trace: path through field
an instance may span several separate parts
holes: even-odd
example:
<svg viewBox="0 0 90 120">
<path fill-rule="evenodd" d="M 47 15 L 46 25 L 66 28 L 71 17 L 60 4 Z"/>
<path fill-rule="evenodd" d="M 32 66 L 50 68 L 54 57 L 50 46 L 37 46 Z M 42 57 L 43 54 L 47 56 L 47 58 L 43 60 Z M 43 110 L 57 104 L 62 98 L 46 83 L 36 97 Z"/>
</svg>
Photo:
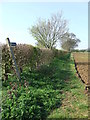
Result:
<svg viewBox="0 0 90 120">
<path fill-rule="evenodd" d="M 69 85 L 63 93 L 64 99 L 62 101 L 62 105 L 58 108 L 53 110 L 48 117 L 49 118 L 54 119 L 58 118 L 59 119 L 64 119 L 66 120 L 70 118 L 86 118 L 87 120 L 88 116 L 88 97 L 84 90 L 85 86 L 80 79 L 76 76 L 76 72 L 74 63 L 73 60 L 70 64 L 71 68 L 70 66 L 72 73 L 72 74 L 68 80 L 68 85 Z"/>
</svg>

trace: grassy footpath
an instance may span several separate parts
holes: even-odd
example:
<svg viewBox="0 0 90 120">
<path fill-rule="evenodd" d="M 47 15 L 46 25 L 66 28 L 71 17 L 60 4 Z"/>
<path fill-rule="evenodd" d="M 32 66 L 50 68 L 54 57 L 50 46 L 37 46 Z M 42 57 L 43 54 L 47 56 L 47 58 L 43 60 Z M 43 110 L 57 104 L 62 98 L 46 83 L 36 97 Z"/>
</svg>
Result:
<svg viewBox="0 0 90 120">
<path fill-rule="evenodd" d="M 79 78 L 76 77 L 76 72 L 73 61 L 74 60 L 70 61 L 70 67 L 71 73 L 69 77 L 69 79 L 67 79 L 67 86 L 63 89 L 63 93 L 62 95 L 64 99 L 62 101 L 62 105 L 58 108 L 54 109 L 47 118 L 49 119 L 49 118 L 53 119 L 55 118 L 59 118 L 66 119 L 66 120 L 70 118 L 88 118 L 88 97 L 84 92 L 84 85 Z"/>
<path fill-rule="evenodd" d="M 45 120 L 51 118 L 65 118 L 87 118 L 88 110 L 87 97 L 84 93 L 84 86 L 82 82 L 75 76 L 75 73 L 74 64 L 72 60 L 70 60 L 70 54 L 68 54 L 64 56 L 59 58 L 54 58 L 52 62 L 48 65 L 43 65 L 40 69 L 32 71 L 28 68 L 30 67 L 25 68 L 21 76 L 21 83 L 16 80 L 16 78 L 11 77 L 10 76 L 8 81 L 4 82 L 3 83 L 3 105 L 2 116 L 3 120 L 8 120 L 6 119 L 13 120 L 13 119 L 20 120 L 30 120 L 28 119 L 37 120 Z"/>
</svg>

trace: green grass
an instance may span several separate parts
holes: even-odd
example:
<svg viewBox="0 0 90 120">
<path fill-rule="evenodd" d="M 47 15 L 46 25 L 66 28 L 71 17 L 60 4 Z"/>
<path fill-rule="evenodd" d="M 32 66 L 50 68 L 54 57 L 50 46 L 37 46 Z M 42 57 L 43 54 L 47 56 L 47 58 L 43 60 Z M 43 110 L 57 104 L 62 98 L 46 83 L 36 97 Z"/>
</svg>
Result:
<svg viewBox="0 0 90 120">
<path fill-rule="evenodd" d="M 24 94 L 26 97 L 25 101 L 27 101 L 29 99 L 29 95 L 31 100 L 32 98 L 33 100 L 33 105 L 30 100 L 28 104 L 30 104 L 29 111 L 33 108 L 31 107 L 35 107 L 35 109 L 32 113 L 32 117 L 31 114 L 28 115 L 35 119 L 35 117 L 39 115 L 39 118 L 42 120 L 42 119 L 55 118 L 87 118 L 87 114 L 88 110 L 87 111 L 88 106 L 87 101 L 87 97 L 84 93 L 84 86 L 82 82 L 75 76 L 74 64 L 72 60 L 70 58 L 70 54 L 68 54 L 61 58 L 54 58 L 49 65 L 44 65 L 42 66 L 37 70 L 30 71 L 29 67 L 25 67 L 22 74 L 21 75 L 21 81 L 22 85 L 24 84 L 24 80 L 28 81 L 29 85 L 29 88 L 27 88 L 31 91 L 32 95 L 31 97 L 29 94 L 30 93 L 26 94 L 22 92 L 26 90 L 25 89 L 22 91 L 21 89 L 22 95 L 19 88 L 19 95 L 21 94 L 18 99 L 23 98 L 22 94 Z M 10 90 L 10 82 L 19 84 L 19 83 L 14 76 L 14 78 L 10 77 L 9 76 L 9 80 L 5 82 L 3 82 L 3 99 L 5 99 L 5 95 L 7 95 L 7 91 L 8 87 Z M 22 109 L 27 109 L 28 106 L 25 103 L 26 107 Z M 28 116 L 27 112 L 26 115 L 27 116 Z M 13 106 L 12 107 L 13 109 Z"/>
<path fill-rule="evenodd" d="M 76 70 L 75 72 L 73 60 L 70 64 L 70 69 L 71 67 L 72 72 L 68 81 L 68 86 L 63 89 L 64 91 L 64 93 L 62 94 L 64 97 L 63 102 L 62 100 L 62 105 L 58 108 L 54 109 L 47 118 L 48 119 L 60 118 L 64 119 L 75 118 L 88 118 L 88 98 L 86 94 L 84 92 L 84 85 L 80 80 L 80 79 L 75 76 Z"/>
</svg>

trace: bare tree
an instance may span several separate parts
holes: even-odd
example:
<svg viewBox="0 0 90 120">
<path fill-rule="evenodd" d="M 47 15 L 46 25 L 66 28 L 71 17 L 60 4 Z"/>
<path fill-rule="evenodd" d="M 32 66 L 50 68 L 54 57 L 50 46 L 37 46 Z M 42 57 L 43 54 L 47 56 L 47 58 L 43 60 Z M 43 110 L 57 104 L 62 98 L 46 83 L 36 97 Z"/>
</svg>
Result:
<svg viewBox="0 0 90 120">
<path fill-rule="evenodd" d="M 61 39 L 61 47 L 66 50 L 69 51 L 73 50 L 74 48 L 78 46 L 78 44 L 80 41 L 81 40 L 75 37 L 77 36 L 73 33 L 68 33 L 68 32 L 64 34 Z"/>
<path fill-rule="evenodd" d="M 60 40 L 63 35 L 64 34 L 68 31 L 67 22 L 68 21 L 64 19 L 62 15 L 62 11 L 61 13 L 53 14 L 50 19 L 46 20 L 48 21 L 39 19 L 37 23 L 35 24 L 37 25 L 35 25 L 30 28 L 29 27 L 29 31 L 32 35 L 37 41 L 37 45 L 40 47 L 43 47 L 52 49 L 56 47 L 56 44 L 58 40 Z"/>
</svg>

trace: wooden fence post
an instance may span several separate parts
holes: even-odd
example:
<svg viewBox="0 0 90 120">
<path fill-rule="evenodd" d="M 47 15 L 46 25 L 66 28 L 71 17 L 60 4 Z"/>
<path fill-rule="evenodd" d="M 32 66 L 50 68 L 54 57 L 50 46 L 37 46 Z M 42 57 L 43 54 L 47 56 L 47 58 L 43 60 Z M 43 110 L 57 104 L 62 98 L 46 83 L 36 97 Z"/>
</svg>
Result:
<svg viewBox="0 0 90 120">
<path fill-rule="evenodd" d="M 14 63 L 16 70 L 17 75 L 19 80 L 20 80 L 20 75 L 16 62 L 14 55 L 14 53 L 12 47 L 15 47 L 16 45 L 16 43 L 14 42 L 10 42 L 10 39 L 8 37 L 6 40 L 11 53 Z"/>
</svg>

